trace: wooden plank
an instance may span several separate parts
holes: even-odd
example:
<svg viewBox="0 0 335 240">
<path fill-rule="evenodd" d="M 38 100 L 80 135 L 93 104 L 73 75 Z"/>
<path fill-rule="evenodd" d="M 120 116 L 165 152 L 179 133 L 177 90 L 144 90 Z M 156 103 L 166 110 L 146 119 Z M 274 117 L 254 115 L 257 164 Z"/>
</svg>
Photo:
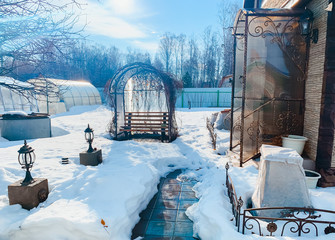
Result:
<svg viewBox="0 0 335 240">
<path fill-rule="evenodd" d="M 150 126 L 133 126 L 131 127 L 122 127 L 122 129 L 168 129 L 168 127 L 164 127 Z"/>
<path fill-rule="evenodd" d="M 121 127 L 125 127 L 138 126 L 142 127 L 145 126 L 155 127 L 168 126 L 168 124 L 162 123 L 164 124 L 154 123 L 150 124 L 146 123 L 145 124 L 139 123 L 125 123 L 127 124 L 123 124 L 125 125 Z"/>
<path fill-rule="evenodd" d="M 133 122 L 138 121 L 149 121 L 147 122 L 153 121 L 157 122 L 158 121 L 163 122 L 167 122 L 168 120 L 169 119 L 165 119 L 167 120 L 159 118 L 155 119 L 148 118 L 146 119 L 136 119 L 130 118 L 132 119 L 125 119 L 125 121 L 129 121 Z"/>
<path fill-rule="evenodd" d="M 147 124 L 149 123 L 142 123 L 132 122 L 128 123 L 128 122 L 123 124 L 126 126 L 138 126 L 136 125 L 141 126 L 149 126 L 147 125 L 154 126 L 162 126 L 162 124 L 158 123 L 153 123 Z M 167 125 L 169 123 L 162 123 Z"/>
<path fill-rule="evenodd" d="M 151 128 L 155 129 L 159 129 L 168 128 L 168 126 L 160 126 L 144 125 L 139 125 L 141 126 L 134 125 L 130 125 L 132 126 L 123 126 L 120 128 L 124 129 L 128 129 L 143 128 L 148 129 L 148 128 L 152 129 Z"/>
<path fill-rule="evenodd" d="M 168 127 L 135 127 L 129 128 L 125 127 L 127 128 L 121 128 L 125 130 L 141 129 L 154 129 L 163 130 L 161 129 L 165 130 L 163 129 L 168 129 Z"/>
<path fill-rule="evenodd" d="M 150 126 L 156 126 L 169 125 L 168 123 L 158 122 L 148 122 L 144 123 L 140 122 L 132 122 L 130 123 L 126 123 L 122 126 L 134 126 L 132 125 L 136 126 L 134 125 Z"/>
<path fill-rule="evenodd" d="M 138 117 L 146 117 L 150 118 L 155 117 L 163 118 L 164 117 L 168 118 L 168 115 L 150 115 L 144 114 L 132 115 L 134 114 L 128 115 L 126 113 L 125 117 L 131 117 L 129 118 Z"/>
<path fill-rule="evenodd" d="M 167 133 L 168 132 L 163 130 L 148 129 L 135 129 L 137 130 L 129 129 L 120 129 L 120 131 L 125 132 L 163 132 Z"/>
<path fill-rule="evenodd" d="M 158 116 L 168 116 L 168 114 L 158 113 L 150 113 L 152 114 L 148 113 L 127 113 L 124 115 L 129 116 L 135 116 L 142 115 L 153 116 L 157 115 Z"/>
<path fill-rule="evenodd" d="M 141 113 L 146 114 L 153 114 L 160 113 L 164 114 L 164 113 L 168 115 L 168 112 L 124 112 L 127 114 L 143 114 Z"/>
</svg>

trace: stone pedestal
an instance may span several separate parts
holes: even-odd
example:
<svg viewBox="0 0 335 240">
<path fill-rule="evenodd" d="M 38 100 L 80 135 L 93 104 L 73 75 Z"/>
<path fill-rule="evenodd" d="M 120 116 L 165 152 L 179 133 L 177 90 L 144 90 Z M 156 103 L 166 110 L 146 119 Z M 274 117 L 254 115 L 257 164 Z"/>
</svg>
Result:
<svg viewBox="0 0 335 240">
<path fill-rule="evenodd" d="M 92 151 L 94 152 L 89 152 L 85 151 L 80 153 L 80 164 L 85 165 L 93 166 L 97 166 L 98 164 L 102 163 L 102 153 L 101 149 L 97 150 Z"/>
<path fill-rule="evenodd" d="M 48 186 L 48 180 L 43 178 L 35 178 L 33 183 L 30 184 L 26 186 L 22 186 L 21 184 L 22 180 L 16 182 L 8 186 L 8 190 L 9 204 L 11 205 L 15 204 L 19 204 L 25 209 L 29 210 L 33 208 L 38 206 L 40 202 L 44 202 L 47 198 L 49 193 Z"/>
</svg>

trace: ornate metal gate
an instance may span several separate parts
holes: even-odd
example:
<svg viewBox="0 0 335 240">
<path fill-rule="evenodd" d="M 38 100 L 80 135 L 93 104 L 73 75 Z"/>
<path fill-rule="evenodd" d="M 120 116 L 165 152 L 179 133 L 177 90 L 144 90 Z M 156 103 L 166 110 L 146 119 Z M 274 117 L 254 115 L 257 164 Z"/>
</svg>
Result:
<svg viewBox="0 0 335 240">
<path fill-rule="evenodd" d="M 304 99 L 307 56 L 309 44 L 300 32 L 301 19 L 313 19 L 310 10 L 300 10 L 282 9 L 278 10 L 254 9 L 252 10 L 240 10 L 235 20 L 234 33 L 235 56 L 234 67 L 234 76 L 232 96 L 231 134 L 230 150 L 240 152 L 240 165 L 257 155 L 262 143 L 279 145 L 281 140 L 281 136 L 287 134 L 303 134 Z"/>
</svg>

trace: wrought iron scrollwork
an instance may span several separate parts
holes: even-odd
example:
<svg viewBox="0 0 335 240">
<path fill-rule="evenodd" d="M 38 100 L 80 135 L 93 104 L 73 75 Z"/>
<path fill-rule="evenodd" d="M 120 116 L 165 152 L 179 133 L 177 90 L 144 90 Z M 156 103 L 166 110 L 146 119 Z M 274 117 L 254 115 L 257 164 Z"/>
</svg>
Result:
<svg viewBox="0 0 335 240">
<path fill-rule="evenodd" d="M 283 24 L 282 22 L 276 23 L 271 17 L 265 16 L 257 16 L 250 19 L 248 26 L 248 32 L 250 36 L 254 37 L 271 38 L 270 41 L 272 43 L 277 43 L 284 53 L 289 57 L 299 70 L 304 77 L 305 75 L 304 67 L 305 57 L 301 53 L 301 47 L 304 47 L 306 44 L 305 40 L 297 30 L 298 28 L 298 17 L 293 17 L 288 20 Z"/>
<path fill-rule="evenodd" d="M 335 233 L 335 229 L 333 226 L 332 227 L 330 223 L 329 226 L 326 227 L 324 231 L 325 234 Z"/>
<path fill-rule="evenodd" d="M 238 139 L 240 137 L 241 127 L 241 121 L 242 120 L 238 119 L 234 122 L 233 127 L 233 136 Z"/>
<path fill-rule="evenodd" d="M 262 139 L 264 122 L 263 121 L 259 121 L 255 120 L 256 121 L 253 121 L 247 129 L 247 133 L 249 137 L 249 139 L 256 143 L 257 145 L 257 150 L 260 145 L 261 147 Z"/>
<path fill-rule="evenodd" d="M 267 229 L 270 233 L 270 236 L 272 236 L 272 235 L 276 230 L 277 232 L 277 224 L 276 224 L 273 222 L 272 222 L 267 225 Z"/>
<path fill-rule="evenodd" d="M 234 37 L 236 38 L 236 50 L 243 51 L 244 51 L 245 45 L 245 38 L 243 34 L 242 36 L 238 36 Z"/>
<path fill-rule="evenodd" d="M 272 237 L 280 226 L 280 235 L 284 236 L 286 232 L 290 231 L 289 232 L 300 236 L 304 234 L 309 234 L 314 232 L 317 237 L 319 233 L 317 224 L 329 224 L 325 229 L 325 234 L 335 232 L 335 228 L 332 226 L 335 222 L 323 219 L 322 220 L 321 212 L 327 213 L 331 213 L 334 217 L 335 212 L 327 210 L 319 209 L 308 208 L 286 207 L 275 207 L 271 208 L 269 207 L 267 208 L 245 209 L 243 215 L 243 227 L 242 231 L 244 234 L 244 229 L 251 230 L 255 230 L 253 224 L 247 224 L 251 219 L 261 225 L 261 222 L 266 221 L 272 221 L 266 225 L 267 232 L 268 231 Z M 282 209 L 281 213 L 282 213 L 281 217 L 262 217 L 262 213 L 261 215 L 260 212 L 270 210 L 280 210 Z M 257 217 L 250 214 L 256 210 L 259 214 Z M 259 228 L 258 234 L 263 235 L 262 228 Z M 283 222 L 283 224 L 279 225 L 279 222 Z M 318 212 L 318 214 L 314 213 Z"/>
<path fill-rule="evenodd" d="M 246 209 L 242 212 L 243 201 L 241 197 L 237 199 L 234 185 L 228 173 L 229 167 L 228 162 L 225 167 L 226 171 L 226 184 L 229 198 L 232 205 L 232 212 L 235 219 L 235 224 L 240 232 L 240 224 L 242 224 L 242 233 L 245 234 L 245 230 L 249 230 L 252 233 L 262 236 L 268 231 L 267 235 L 274 236 L 277 231 L 282 237 L 288 232 L 299 235 L 315 233 L 315 237 L 319 235 L 318 228 L 325 224 L 324 234 L 335 233 L 335 220 L 334 222 L 335 211 L 321 209 L 290 207 L 281 207 L 249 208 Z M 280 217 L 262 217 L 261 211 L 275 210 L 280 212 Z M 325 219 L 332 216 L 331 220 Z M 241 223 L 240 221 L 241 217 L 244 217 Z M 253 215 L 257 212 L 257 216 Z M 322 219 L 323 212 L 325 214 Z"/>
<path fill-rule="evenodd" d="M 297 114 L 291 111 L 287 111 L 280 113 L 276 122 L 276 126 L 278 127 L 280 131 L 285 132 L 294 132 L 299 125 L 298 116 Z"/>
<path fill-rule="evenodd" d="M 302 208 L 304 209 L 292 210 L 290 209 L 281 211 L 281 215 L 284 217 L 289 217 L 294 218 L 298 220 L 302 220 L 313 219 L 319 218 L 321 217 L 320 213 L 319 215 L 315 215 L 315 210 L 312 208 Z M 300 214 L 304 214 L 304 217 L 298 216 Z"/>
<path fill-rule="evenodd" d="M 259 228 L 257 229 L 260 236 L 264 235 L 262 234 L 260 222 L 257 219 L 253 218 L 248 218 L 247 220 L 243 221 L 243 235 L 244 233 L 244 228 L 251 231 L 254 230 L 256 230 L 256 227 Z M 253 221 L 253 223 L 248 222 L 250 221 Z M 257 224 L 255 228 L 254 224 Z"/>
</svg>

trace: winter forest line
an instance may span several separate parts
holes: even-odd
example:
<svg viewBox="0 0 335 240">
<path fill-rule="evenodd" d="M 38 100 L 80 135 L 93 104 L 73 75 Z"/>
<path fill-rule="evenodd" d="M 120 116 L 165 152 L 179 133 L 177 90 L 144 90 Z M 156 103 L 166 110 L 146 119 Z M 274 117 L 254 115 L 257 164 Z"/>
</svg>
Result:
<svg viewBox="0 0 335 240">
<path fill-rule="evenodd" d="M 107 46 L 89 43 L 83 39 L 78 38 L 71 41 L 73 37 L 73 26 L 69 25 L 68 31 L 62 32 L 66 45 L 56 39 L 39 41 L 38 44 L 33 43 L 34 49 L 27 51 L 19 45 L 9 45 L 3 44 L 1 54 L 0 69 L 1 74 L 23 81 L 42 75 L 43 77 L 75 80 L 80 79 L 88 80 L 97 87 L 103 87 L 119 68 L 126 64 L 137 62 L 143 62 L 148 63 L 159 69 L 174 75 L 178 80 L 183 81 L 184 87 L 217 87 L 222 77 L 232 73 L 233 53 L 233 39 L 231 31 L 235 15 L 239 6 L 226 4 L 223 1 L 221 6 L 218 10 L 218 14 L 221 25 L 220 29 L 214 29 L 207 27 L 200 36 L 187 36 L 183 34 L 166 33 L 161 36 L 157 52 L 153 54 L 139 50 L 129 48 L 124 52 L 115 46 Z M 30 35 L 18 31 L 18 40 L 24 38 L 26 42 Z M 10 34 L 9 22 L 2 22 L 4 32 Z M 14 22 L 18 27 L 22 27 L 21 23 Z M 43 31 L 38 28 L 32 28 L 36 31 Z M 52 25 L 45 22 L 46 26 Z M 6 10 L 1 8 L 2 12 Z"/>
<path fill-rule="evenodd" d="M 19 79 L 24 81 L 34 77 L 43 71 L 43 77 L 49 77 L 65 79 L 83 79 L 90 80 L 92 84 L 98 87 L 103 87 L 119 68 L 126 64 L 137 62 L 142 62 L 150 64 L 159 69 L 174 74 L 179 80 L 183 79 L 184 87 L 216 87 L 222 76 L 226 75 L 231 73 L 231 66 L 232 58 L 231 49 L 224 49 L 222 45 L 219 33 L 212 31 L 209 26 L 204 32 L 203 38 L 200 41 L 194 38 L 188 38 L 184 35 L 175 35 L 171 33 L 166 33 L 162 38 L 159 45 L 159 52 L 153 56 L 149 53 L 134 49 L 128 48 L 126 53 L 114 46 L 108 47 L 101 45 L 91 45 L 84 43 L 79 43 L 65 51 L 65 58 L 63 54 L 54 54 L 45 57 L 39 68 L 29 64 L 23 65 L 17 68 L 14 74 Z"/>
</svg>

